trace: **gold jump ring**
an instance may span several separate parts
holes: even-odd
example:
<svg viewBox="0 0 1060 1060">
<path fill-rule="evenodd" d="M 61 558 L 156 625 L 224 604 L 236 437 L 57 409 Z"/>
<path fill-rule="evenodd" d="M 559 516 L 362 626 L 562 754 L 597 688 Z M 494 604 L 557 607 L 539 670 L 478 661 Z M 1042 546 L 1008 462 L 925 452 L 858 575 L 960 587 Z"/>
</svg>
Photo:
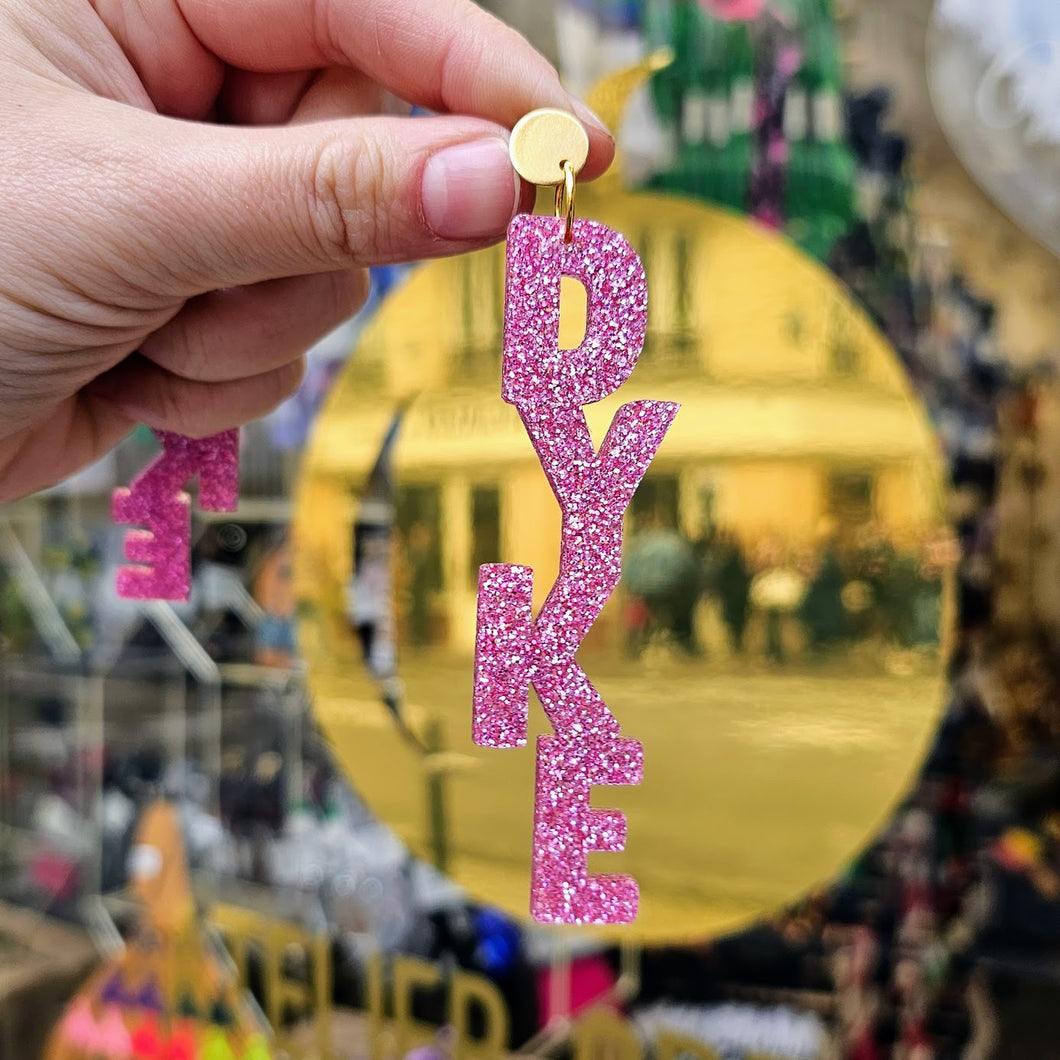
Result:
<svg viewBox="0 0 1060 1060">
<path fill-rule="evenodd" d="M 570 161 L 564 160 L 561 164 L 564 176 L 563 182 L 557 186 L 555 202 L 555 209 L 556 217 L 565 221 L 564 242 L 569 245 L 573 239 L 573 227 L 575 215 L 575 171 Z"/>
</svg>

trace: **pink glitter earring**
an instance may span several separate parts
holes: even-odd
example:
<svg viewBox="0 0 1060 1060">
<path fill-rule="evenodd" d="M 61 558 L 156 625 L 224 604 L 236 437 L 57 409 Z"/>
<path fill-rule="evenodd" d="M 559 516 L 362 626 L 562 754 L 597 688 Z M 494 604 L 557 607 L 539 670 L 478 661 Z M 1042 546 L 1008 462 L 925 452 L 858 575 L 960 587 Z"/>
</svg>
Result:
<svg viewBox="0 0 1060 1060">
<path fill-rule="evenodd" d="M 199 506 L 208 511 L 234 511 L 238 502 L 238 431 L 230 430 L 199 440 L 163 431 L 154 431 L 163 451 L 127 487 L 114 490 L 111 512 L 116 523 L 144 527 L 127 532 L 125 543 L 125 557 L 134 565 L 118 569 L 117 594 L 128 599 L 188 600 L 191 586 L 191 500 L 183 488 L 197 476 Z"/>
<path fill-rule="evenodd" d="M 620 735 L 620 727 L 574 656 L 620 579 L 623 515 L 674 419 L 679 406 L 667 401 L 636 401 L 620 407 L 598 452 L 594 448 L 582 407 L 613 394 L 629 378 L 643 348 L 647 318 L 647 284 L 637 253 L 620 234 L 599 223 L 574 219 L 574 174 L 587 157 L 587 137 L 579 164 L 571 159 L 571 116 L 555 111 L 529 114 L 512 131 L 512 159 L 520 175 L 540 183 L 540 164 L 558 127 L 561 144 L 553 147 L 552 164 L 559 172 L 556 217 L 517 216 L 508 230 L 502 398 L 516 407 L 560 507 L 562 519 L 560 573 L 536 619 L 532 613 L 533 572 L 527 567 L 496 563 L 480 569 L 473 710 L 473 740 L 482 747 L 513 748 L 527 744 L 529 687 L 537 691 L 554 733 L 538 738 L 531 882 L 531 914 L 537 921 L 572 924 L 630 923 L 636 916 L 640 892 L 631 876 L 588 873 L 586 856 L 593 851 L 621 852 L 626 844 L 626 820 L 620 811 L 592 809 L 589 798 L 594 785 L 639 785 L 644 774 L 641 742 Z M 587 291 L 587 327 L 578 349 L 559 349 L 560 282 L 563 275 L 579 280 Z"/>
</svg>

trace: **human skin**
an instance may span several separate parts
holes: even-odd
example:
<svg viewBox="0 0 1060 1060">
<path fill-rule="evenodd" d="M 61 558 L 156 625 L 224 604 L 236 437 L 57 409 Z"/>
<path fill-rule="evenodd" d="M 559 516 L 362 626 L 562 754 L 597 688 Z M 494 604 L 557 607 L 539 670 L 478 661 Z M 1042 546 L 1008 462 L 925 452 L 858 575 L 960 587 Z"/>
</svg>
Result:
<svg viewBox="0 0 1060 1060">
<path fill-rule="evenodd" d="M 0 0 L 0 501 L 51 485 L 105 453 L 138 423 L 198 437 L 238 425 L 265 413 L 298 388 L 304 350 L 361 306 L 368 292 L 368 266 L 467 252 L 500 240 L 515 210 L 528 208 L 534 194 L 515 177 L 506 154 L 507 132 L 524 113 L 544 105 L 576 110 L 591 134 L 587 180 L 610 164 L 614 145 L 608 132 L 563 89 L 553 68 L 519 35 L 465 0 Z M 409 103 L 434 111 L 438 116 L 409 118 Z"/>
</svg>

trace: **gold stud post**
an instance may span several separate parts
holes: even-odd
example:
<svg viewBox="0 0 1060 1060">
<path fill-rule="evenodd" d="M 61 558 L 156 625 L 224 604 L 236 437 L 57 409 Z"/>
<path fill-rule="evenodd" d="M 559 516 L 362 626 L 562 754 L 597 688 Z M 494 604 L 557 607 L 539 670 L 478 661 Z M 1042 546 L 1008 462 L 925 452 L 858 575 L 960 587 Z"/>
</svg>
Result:
<svg viewBox="0 0 1060 1060">
<path fill-rule="evenodd" d="M 569 162 L 565 160 L 561 163 L 564 176 L 563 183 L 559 184 L 556 189 L 555 210 L 557 218 L 564 220 L 564 242 L 568 244 L 573 241 L 573 226 L 575 215 L 575 177 L 573 168 Z"/>
<path fill-rule="evenodd" d="M 510 140 L 510 155 L 513 166 L 523 179 L 540 186 L 556 187 L 556 216 L 564 221 L 564 242 L 572 242 L 575 211 L 575 184 L 577 174 L 584 166 L 588 156 L 589 144 L 588 134 L 575 116 L 562 110 L 543 109 L 527 113 L 513 128 Z"/>
</svg>

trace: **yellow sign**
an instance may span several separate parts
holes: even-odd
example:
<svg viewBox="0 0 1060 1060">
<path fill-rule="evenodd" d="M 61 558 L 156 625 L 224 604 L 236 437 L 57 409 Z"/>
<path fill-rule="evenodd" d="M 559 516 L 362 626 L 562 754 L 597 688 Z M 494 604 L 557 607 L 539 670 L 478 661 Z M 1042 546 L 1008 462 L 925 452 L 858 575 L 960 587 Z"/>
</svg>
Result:
<svg viewBox="0 0 1060 1060">
<path fill-rule="evenodd" d="M 216 906 L 211 913 L 211 925 L 225 937 L 244 985 L 249 981 L 254 957 L 259 960 L 265 1006 L 285 1055 L 323 1060 L 349 1055 L 365 1056 L 366 1060 L 388 1060 L 405 1056 L 416 1047 L 438 1043 L 440 1027 L 417 1020 L 413 1011 L 418 992 L 444 992 L 448 1050 L 455 1060 L 500 1060 L 510 1054 L 508 1044 L 509 1018 L 502 995 L 487 978 L 406 956 L 372 956 L 364 962 L 365 984 L 363 1013 L 344 1012 L 347 1027 L 352 1016 L 360 1033 L 356 1043 L 336 1034 L 337 1014 L 331 1007 L 330 941 L 327 936 L 312 936 L 293 926 L 240 907 Z M 571 1021 L 559 1020 L 544 1033 L 559 1040 L 570 1039 L 575 1060 L 604 1058 L 637 1060 L 644 1055 L 643 1037 L 631 1023 L 600 1002 Z M 720 1054 L 706 1043 L 659 1028 L 654 1036 L 654 1054 L 662 1060 L 720 1060 Z M 284 1015 L 296 1017 L 300 1028 L 311 1033 L 282 1033 Z M 747 1054 L 747 1060 L 768 1060 L 764 1055 Z"/>
<path fill-rule="evenodd" d="M 617 228 L 639 249 L 650 281 L 648 341 L 639 366 L 618 395 L 586 410 L 598 441 L 619 403 L 644 397 L 679 401 L 683 407 L 627 515 L 623 582 L 584 645 L 578 659 L 629 736 L 645 743 L 644 785 L 597 792 L 594 803 L 623 809 L 629 819 L 627 853 L 593 857 L 593 871 L 628 871 L 641 883 L 641 917 L 622 937 L 650 941 L 699 937 L 738 926 L 832 878 L 881 823 L 913 775 L 939 714 L 953 546 L 942 516 L 943 467 L 929 426 L 886 340 L 833 277 L 786 242 L 735 216 L 677 199 L 625 193 L 594 201 L 591 186 L 579 191 L 579 213 Z M 514 562 L 534 567 L 538 606 L 557 572 L 558 509 L 514 409 L 500 400 L 504 248 L 419 267 L 373 318 L 318 421 L 299 486 L 294 531 L 302 642 L 318 717 L 354 787 L 415 852 L 441 865 L 476 898 L 526 917 L 533 793 L 533 748 L 493 752 L 472 745 L 470 730 L 476 575 L 481 563 Z M 586 312 L 576 284 L 564 292 L 562 343 L 577 346 Z M 535 703 L 531 730 L 546 730 Z"/>
<path fill-rule="evenodd" d="M 334 1056 L 331 944 L 329 935 L 311 935 L 295 926 L 238 906 L 218 905 L 211 910 L 210 923 L 223 936 L 243 984 L 249 983 L 256 958 L 262 979 L 265 1012 L 286 1053 L 326 1060 Z M 459 971 L 447 973 L 440 967 L 412 957 L 398 956 L 386 960 L 379 954 L 365 960 L 365 1051 L 370 1060 L 404 1057 L 412 1048 L 434 1042 L 440 1028 L 417 1021 L 412 1011 L 417 993 L 442 989 L 447 999 L 446 1022 L 453 1036 L 453 1055 L 459 1060 L 498 1060 L 507 1053 L 509 1021 L 503 998 L 489 979 Z M 284 1028 L 293 1015 L 299 1025 L 312 1027 L 311 1043 L 302 1034 L 297 1039 Z"/>
</svg>

